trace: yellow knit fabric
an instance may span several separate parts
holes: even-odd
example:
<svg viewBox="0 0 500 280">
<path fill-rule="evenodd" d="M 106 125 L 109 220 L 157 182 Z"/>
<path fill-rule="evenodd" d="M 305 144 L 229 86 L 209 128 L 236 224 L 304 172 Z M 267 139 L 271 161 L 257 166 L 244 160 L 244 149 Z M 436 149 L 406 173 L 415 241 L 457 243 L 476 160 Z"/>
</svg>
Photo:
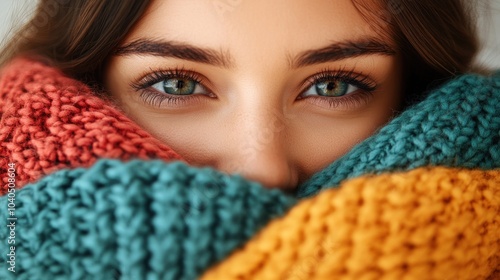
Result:
<svg viewBox="0 0 500 280">
<path fill-rule="evenodd" d="M 203 275 L 202 280 L 247 279 L 272 280 L 354 279 L 359 280 L 378 279 L 439 279 L 444 280 L 467 279 L 498 279 L 500 267 L 500 170 L 485 171 L 435 167 L 418 169 L 405 173 L 387 174 L 357 178 L 343 183 L 340 188 L 325 191 L 314 197 L 303 201 L 289 212 L 285 217 L 270 224 L 241 249 Z"/>
</svg>

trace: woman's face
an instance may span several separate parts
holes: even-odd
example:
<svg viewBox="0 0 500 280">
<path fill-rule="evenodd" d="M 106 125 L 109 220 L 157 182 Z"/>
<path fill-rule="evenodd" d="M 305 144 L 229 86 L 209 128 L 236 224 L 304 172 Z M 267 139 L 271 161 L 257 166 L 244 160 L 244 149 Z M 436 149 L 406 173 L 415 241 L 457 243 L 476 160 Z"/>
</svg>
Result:
<svg viewBox="0 0 500 280">
<path fill-rule="evenodd" d="M 394 43 L 382 38 L 361 15 L 350 0 L 251 0 L 212 0 L 208 1 L 162 0 L 153 2 L 109 61 L 105 74 L 105 86 L 124 112 L 147 131 L 171 147 L 190 163 L 197 166 L 212 166 L 225 172 L 240 173 L 269 187 L 292 189 L 315 173 L 343 155 L 389 120 L 401 102 L 401 58 L 395 51 Z"/>
</svg>

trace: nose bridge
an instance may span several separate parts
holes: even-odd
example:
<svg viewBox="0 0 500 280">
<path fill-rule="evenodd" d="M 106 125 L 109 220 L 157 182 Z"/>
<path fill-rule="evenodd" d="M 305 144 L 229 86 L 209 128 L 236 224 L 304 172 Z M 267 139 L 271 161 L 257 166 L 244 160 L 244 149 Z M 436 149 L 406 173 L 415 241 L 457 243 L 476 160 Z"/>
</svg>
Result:
<svg viewBox="0 0 500 280">
<path fill-rule="evenodd" d="M 228 169 L 241 174 L 247 178 L 257 181 L 268 187 L 290 188 L 294 185 L 293 181 L 292 169 L 289 165 L 286 145 L 285 141 L 286 125 L 285 119 L 283 115 L 283 106 L 279 101 L 253 96 L 252 100 L 241 100 L 237 107 L 238 112 L 231 133 L 233 138 L 237 143 L 228 153 L 229 158 L 228 162 L 229 164 Z"/>
<path fill-rule="evenodd" d="M 241 141 L 242 155 L 248 158 L 253 158 L 255 157 L 283 153 L 283 136 L 285 128 L 282 113 L 275 109 L 267 107 L 260 107 L 262 108 L 248 109 L 241 114 L 241 118 L 239 122 L 240 129 L 238 131 Z"/>
</svg>

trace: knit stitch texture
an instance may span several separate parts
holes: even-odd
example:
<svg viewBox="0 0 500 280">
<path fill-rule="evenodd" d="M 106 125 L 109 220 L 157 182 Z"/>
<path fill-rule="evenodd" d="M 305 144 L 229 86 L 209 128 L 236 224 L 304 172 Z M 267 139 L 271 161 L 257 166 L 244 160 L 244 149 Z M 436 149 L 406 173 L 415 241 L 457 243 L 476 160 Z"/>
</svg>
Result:
<svg viewBox="0 0 500 280">
<path fill-rule="evenodd" d="M 195 279 L 211 265 L 220 260 L 248 239 L 271 219 L 283 214 L 295 201 L 277 190 L 267 190 L 238 176 L 234 177 L 227 176 L 208 168 L 196 169 L 179 162 L 169 164 L 159 161 L 132 161 L 125 163 L 114 160 L 101 160 L 88 169 L 64 170 L 42 179 L 36 184 L 27 186 L 19 191 L 15 201 L 17 222 L 16 233 L 16 273 L 25 279 Z M 9 233 L 5 225 L 0 231 L 0 239 L 5 241 Z M 8 252 L 9 243 L 1 242 L 0 252 Z M 0 198 L 0 205 L 6 209 L 7 195 Z M 9 216 L 7 211 L 1 211 L 1 221 L 6 221 Z M 2 267 L 0 279 L 6 279 L 8 271 Z M 4 264 L 6 254 L 2 254 L 1 260 Z"/>
<path fill-rule="evenodd" d="M 58 70 L 47 67 L 40 63 L 18 59 L 8 69 L 1 72 L 0 89 L 0 174 L 5 174 L 9 162 L 17 162 L 17 182 L 19 186 L 34 181 L 51 172 L 67 167 L 91 166 L 98 158 L 119 158 L 125 160 L 133 158 L 157 158 L 167 160 L 182 158 L 135 124 L 110 103 L 104 101 L 83 84 L 62 75 Z M 1 184 L 0 194 L 6 193 L 6 186 Z"/>
<path fill-rule="evenodd" d="M 454 167 L 465 167 L 490 169 L 500 167 L 500 78 L 486 78 L 471 74 L 459 77 L 445 86 L 435 90 L 422 102 L 405 111 L 401 115 L 385 126 L 376 134 L 359 145 L 349 153 L 312 177 L 299 188 L 299 196 L 304 197 L 315 193 L 324 188 L 338 185 L 343 179 L 356 177 L 366 173 L 377 173 L 400 170 L 409 170 L 419 167 L 434 165 Z"/>
<path fill-rule="evenodd" d="M 241 250 L 204 276 L 202 280 L 243 279 L 447 279 L 486 279 L 499 264 L 500 180 L 500 170 L 487 172 L 440 168 L 420 168 L 407 173 L 364 177 L 345 182 L 340 188 L 324 192 L 316 197 L 304 201 L 295 207 L 285 217 L 271 224 Z"/>
<path fill-rule="evenodd" d="M 315 175 L 298 189 L 302 201 L 276 190 L 267 189 L 238 175 L 227 175 L 211 168 L 195 168 L 182 161 L 180 156 L 129 120 L 124 113 L 84 85 L 41 63 L 19 58 L 0 73 L 0 161 L 3 181 L 0 207 L 7 210 L 7 163 L 16 163 L 15 211 L 0 211 L 0 220 L 16 216 L 16 273 L 9 271 L 2 264 L 0 279 L 315 279 L 499 279 L 500 264 L 500 77 L 486 77 L 472 74 L 460 76 L 430 93 L 427 98 L 406 111 L 343 157 Z M 0 263 L 9 265 L 7 239 L 12 231 L 3 225 L 0 230 Z"/>
</svg>

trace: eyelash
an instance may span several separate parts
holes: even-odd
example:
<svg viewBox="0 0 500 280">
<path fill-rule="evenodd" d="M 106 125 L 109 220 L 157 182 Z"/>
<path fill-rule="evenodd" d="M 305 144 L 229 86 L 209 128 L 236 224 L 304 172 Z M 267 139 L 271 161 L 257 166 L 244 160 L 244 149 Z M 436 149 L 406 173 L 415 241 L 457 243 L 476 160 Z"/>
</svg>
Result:
<svg viewBox="0 0 500 280">
<path fill-rule="evenodd" d="M 181 105 L 195 98 L 199 98 L 202 96 L 196 95 L 179 96 L 162 94 L 150 88 L 153 85 L 164 80 L 175 78 L 185 79 L 189 79 L 194 81 L 211 94 L 211 92 L 203 83 L 203 78 L 197 73 L 193 71 L 182 69 L 184 68 L 176 68 L 169 70 L 156 70 L 150 69 L 150 73 L 145 75 L 137 82 L 131 84 L 131 87 L 140 92 L 140 97 L 147 104 L 157 107 L 160 107 L 165 102 L 169 105 Z"/>
<path fill-rule="evenodd" d="M 345 68 L 336 69 L 324 68 L 323 70 L 313 75 L 304 81 L 300 87 L 300 88 L 304 88 L 299 95 L 299 99 L 304 99 L 309 98 L 313 100 L 313 103 L 324 105 L 331 109 L 342 107 L 349 109 L 353 108 L 368 100 L 371 95 L 377 90 L 378 85 L 367 76 Z M 315 96 L 301 97 L 303 93 L 315 84 L 333 80 L 337 80 L 353 85 L 359 89 L 352 93 L 339 97 L 329 97 Z"/>
<path fill-rule="evenodd" d="M 343 68 L 335 70 L 326 68 L 308 78 L 299 86 L 303 89 L 297 99 L 305 99 L 309 98 L 313 99 L 313 103 L 317 103 L 325 105 L 329 108 L 345 107 L 349 108 L 357 106 L 368 98 L 379 87 L 370 78 L 353 70 L 347 70 Z M 203 98 L 202 94 L 178 96 L 159 93 L 150 87 L 155 84 L 164 80 L 175 78 L 194 80 L 201 87 L 208 92 L 211 97 L 216 97 L 203 82 L 204 78 L 196 72 L 182 68 L 175 68 L 166 70 L 156 70 L 150 69 L 149 74 L 146 74 L 136 82 L 132 83 L 130 86 L 140 93 L 140 97 L 145 103 L 156 107 L 160 107 L 165 103 L 168 105 L 179 106 L 199 98 Z M 317 83 L 332 80 L 338 80 L 353 85 L 359 89 L 352 93 L 339 97 L 312 96 L 302 97 L 302 94 Z"/>
</svg>

